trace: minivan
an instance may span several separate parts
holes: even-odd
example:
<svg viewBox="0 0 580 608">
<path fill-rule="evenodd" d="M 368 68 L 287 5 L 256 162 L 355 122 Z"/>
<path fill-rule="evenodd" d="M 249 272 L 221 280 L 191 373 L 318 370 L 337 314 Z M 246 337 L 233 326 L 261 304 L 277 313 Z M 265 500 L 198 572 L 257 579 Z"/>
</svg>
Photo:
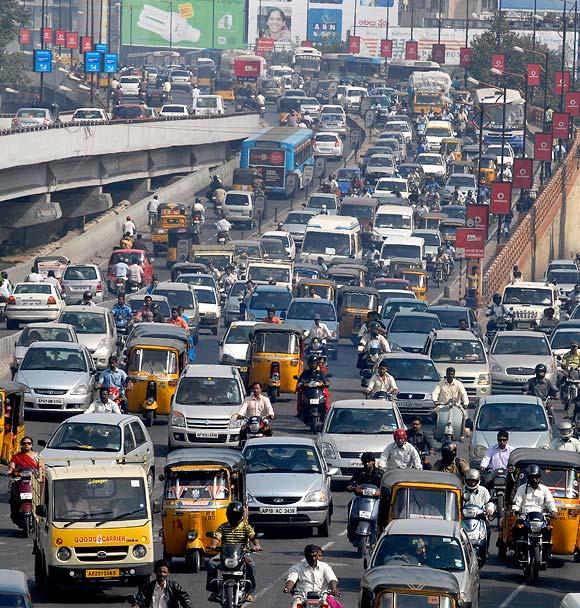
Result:
<svg viewBox="0 0 580 608">
<path fill-rule="evenodd" d="M 217 116 L 225 114 L 225 108 L 223 98 L 218 95 L 200 95 L 193 98 L 192 108 L 194 116 Z"/>
<path fill-rule="evenodd" d="M 338 256 L 362 260 L 361 230 L 357 219 L 349 216 L 330 216 L 320 215 L 314 217 L 308 222 L 302 246 L 301 256 L 303 260 L 314 262 L 320 257 L 326 261 L 331 261 Z"/>
<path fill-rule="evenodd" d="M 250 229 L 264 212 L 264 198 L 261 196 L 255 196 L 254 192 L 237 190 L 231 190 L 226 192 L 226 196 L 222 208 L 224 216 L 229 222 L 244 224 Z"/>
</svg>

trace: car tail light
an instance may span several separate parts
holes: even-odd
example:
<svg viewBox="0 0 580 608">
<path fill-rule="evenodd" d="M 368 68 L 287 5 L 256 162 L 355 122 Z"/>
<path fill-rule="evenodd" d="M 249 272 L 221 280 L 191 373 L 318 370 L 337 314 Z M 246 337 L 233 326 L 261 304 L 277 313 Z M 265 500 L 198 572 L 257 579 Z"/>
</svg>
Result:
<svg viewBox="0 0 580 608">
<path fill-rule="evenodd" d="M 8 299 L 8 304 L 15 305 L 16 303 L 15 297 L 12 295 L 10 295 Z"/>
<path fill-rule="evenodd" d="M 47 300 L 47 305 L 55 305 L 57 304 L 56 300 L 53 296 L 49 296 Z"/>
<path fill-rule="evenodd" d="M 98 282 L 96 288 L 96 292 L 102 292 L 103 290 L 101 282 Z"/>
</svg>

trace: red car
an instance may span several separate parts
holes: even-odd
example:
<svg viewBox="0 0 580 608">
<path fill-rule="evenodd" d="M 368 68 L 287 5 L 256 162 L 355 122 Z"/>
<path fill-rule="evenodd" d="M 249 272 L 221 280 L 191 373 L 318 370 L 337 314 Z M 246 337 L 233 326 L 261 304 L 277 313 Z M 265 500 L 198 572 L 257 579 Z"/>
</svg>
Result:
<svg viewBox="0 0 580 608">
<path fill-rule="evenodd" d="M 115 281 L 116 277 L 112 271 L 114 265 L 121 261 L 125 262 L 129 267 L 136 258 L 139 261 L 144 272 L 144 281 L 146 285 L 151 282 L 154 272 L 151 254 L 147 251 L 135 249 L 115 249 L 109 258 L 107 276 L 107 284 L 110 292 L 114 292 L 115 286 Z"/>
</svg>

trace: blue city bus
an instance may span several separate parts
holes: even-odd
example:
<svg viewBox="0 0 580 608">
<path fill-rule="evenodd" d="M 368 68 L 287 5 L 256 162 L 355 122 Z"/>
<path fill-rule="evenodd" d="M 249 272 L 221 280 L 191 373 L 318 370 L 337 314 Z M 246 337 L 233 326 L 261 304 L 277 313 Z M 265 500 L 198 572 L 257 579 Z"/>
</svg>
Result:
<svg viewBox="0 0 580 608">
<path fill-rule="evenodd" d="M 245 140 L 242 145 L 240 167 L 257 169 L 263 180 L 266 192 L 281 194 L 289 196 L 293 194 L 287 181 L 288 175 L 296 175 L 295 189 L 302 189 L 304 166 L 314 165 L 314 153 L 312 144 L 313 130 L 297 127 L 273 127 L 261 131 L 255 135 Z"/>
</svg>

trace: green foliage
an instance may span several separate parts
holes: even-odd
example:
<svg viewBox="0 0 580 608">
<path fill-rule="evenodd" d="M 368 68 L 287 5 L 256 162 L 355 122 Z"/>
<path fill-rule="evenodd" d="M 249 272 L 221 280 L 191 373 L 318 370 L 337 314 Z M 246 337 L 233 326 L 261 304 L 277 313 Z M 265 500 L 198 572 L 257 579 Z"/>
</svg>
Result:
<svg viewBox="0 0 580 608">
<path fill-rule="evenodd" d="M 19 0 L 1 0 L 0 23 L 0 83 L 17 85 L 27 81 L 26 72 L 30 65 L 30 58 L 20 53 L 13 53 L 6 50 L 8 45 L 13 42 L 17 38 L 19 27 L 28 23 L 30 12 L 20 4 Z"/>
</svg>

